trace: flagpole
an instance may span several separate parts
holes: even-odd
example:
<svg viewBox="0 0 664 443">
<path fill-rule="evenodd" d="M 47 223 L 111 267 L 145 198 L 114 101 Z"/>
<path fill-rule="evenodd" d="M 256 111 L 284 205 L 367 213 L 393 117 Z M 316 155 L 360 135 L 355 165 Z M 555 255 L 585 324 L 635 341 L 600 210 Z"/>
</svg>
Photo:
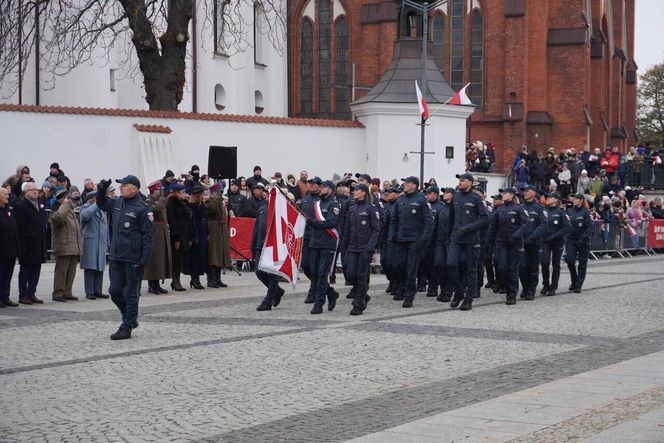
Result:
<svg viewBox="0 0 664 443">
<path fill-rule="evenodd" d="M 295 201 L 290 198 L 289 197 L 287 193 L 279 186 L 275 185 L 273 185 L 292 205 L 297 211 L 307 219 L 311 218 L 307 216 L 307 214 L 302 211 L 297 205 Z"/>
</svg>

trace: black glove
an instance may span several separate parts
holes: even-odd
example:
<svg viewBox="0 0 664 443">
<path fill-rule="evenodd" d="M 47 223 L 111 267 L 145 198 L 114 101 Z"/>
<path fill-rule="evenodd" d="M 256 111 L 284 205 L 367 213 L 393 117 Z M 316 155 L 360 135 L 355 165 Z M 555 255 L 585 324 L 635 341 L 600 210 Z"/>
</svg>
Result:
<svg viewBox="0 0 664 443">
<path fill-rule="evenodd" d="M 137 263 L 132 265 L 137 275 L 141 275 L 145 268 L 145 267 L 146 266 L 140 263 Z"/>
<path fill-rule="evenodd" d="M 373 251 L 367 250 L 361 253 L 362 258 L 366 260 L 371 258 L 373 255 Z"/>
<path fill-rule="evenodd" d="M 576 246 L 579 248 L 585 247 L 587 243 L 587 240 L 583 239 L 580 239 L 576 242 Z"/>
<path fill-rule="evenodd" d="M 107 191 L 111 184 L 111 180 L 101 180 L 98 184 L 97 186 L 97 190 L 100 195 L 102 194 L 105 195 Z"/>
<path fill-rule="evenodd" d="M 467 231 L 466 227 L 462 226 L 456 232 L 458 236 L 462 236 L 466 234 L 467 232 Z"/>
</svg>

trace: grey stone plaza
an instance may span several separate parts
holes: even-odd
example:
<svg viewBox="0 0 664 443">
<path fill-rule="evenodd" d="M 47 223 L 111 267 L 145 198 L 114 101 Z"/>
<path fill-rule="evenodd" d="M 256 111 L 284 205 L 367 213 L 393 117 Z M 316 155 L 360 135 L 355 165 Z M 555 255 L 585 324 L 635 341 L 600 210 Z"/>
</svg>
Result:
<svg viewBox="0 0 664 443">
<path fill-rule="evenodd" d="M 37 296 L 45 300 L 43 305 L 0 309 L 0 441 L 155 441 L 270 442 L 274 441 L 437 442 L 664 441 L 664 257 L 642 257 L 591 263 L 582 294 L 566 292 L 570 276 L 563 271 L 559 295 L 505 305 L 503 296 L 484 289 L 470 312 L 461 312 L 419 293 L 412 309 L 405 309 L 384 292 L 387 280 L 380 274 L 372 275 L 369 305 L 364 316 L 349 317 L 348 286 L 335 285 L 342 295 L 335 310 L 313 317 L 303 302 L 309 283 L 303 279 L 295 292 L 289 287 L 279 307 L 267 312 L 255 311 L 265 290 L 252 273 L 222 275 L 229 288 L 142 296 L 138 326 L 130 340 L 115 342 L 108 338 L 119 326 L 119 314 L 110 300 L 84 300 L 81 271 L 77 277 L 74 294 L 83 300 L 58 304 L 49 298 L 54 265 L 45 265 Z"/>
</svg>

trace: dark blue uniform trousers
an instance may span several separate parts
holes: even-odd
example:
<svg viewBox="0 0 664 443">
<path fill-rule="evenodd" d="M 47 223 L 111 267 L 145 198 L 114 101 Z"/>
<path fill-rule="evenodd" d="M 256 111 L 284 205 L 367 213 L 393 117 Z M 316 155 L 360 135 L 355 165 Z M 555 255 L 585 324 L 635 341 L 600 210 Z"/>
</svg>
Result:
<svg viewBox="0 0 664 443">
<path fill-rule="evenodd" d="M 480 255 L 480 244 L 464 244 L 451 240 L 449 244 L 447 256 L 447 275 L 450 282 L 451 290 L 456 294 L 463 294 L 466 299 L 472 300 L 473 295 L 477 292 L 477 265 Z M 461 267 L 463 270 L 465 284 L 462 287 Z"/>
<path fill-rule="evenodd" d="M 389 242 L 386 246 L 387 266 L 392 277 L 390 281 L 392 282 L 393 286 L 393 290 L 399 293 L 403 293 L 403 284 L 404 276 L 400 274 L 399 263 L 400 265 L 399 248 L 395 242 Z"/>
<path fill-rule="evenodd" d="M 403 296 L 405 300 L 413 300 L 417 291 L 416 282 L 421 253 L 421 252 L 417 247 L 417 242 L 396 242 L 394 253 L 398 264 L 396 268 L 398 273 L 402 274 L 403 288 Z"/>
<path fill-rule="evenodd" d="M 142 272 L 140 272 L 130 263 L 126 262 L 112 261 L 109 267 L 110 284 L 109 291 L 112 300 L 122 314 L 122 323 L 121 328 L 131 332 L 138 315 L 138 288 L 142 278 Z"/>
<path fill-rule="evenodd" d="M 518 243 L 512 246 L 497 244 L 495 251 L 495 257 L 497 266 L 499 281 L 501 280 L 505 287 L 508 296 L 515 297 L 518 291 L 519 277 L 519 266 L 521 254 L 520 251 L 521 247 Z"/>
<path fill-rule="evenodd" d="M 0 302 L 5 302 L 9 301 L 10 297 L 10 287 L 15 266 L 16 260 L 14 257 L 14 259 L 0 260 Z"/>
<path fill-rule="evenodd" d="M 271 306 L 273 302 L 279 287 L 279 276 L 258 269 L 258 261 L 260 257 L 262 250 L 260 249 L 254 251 L 254 257 L 256 262 L 255 269 L 255 273 L 257 277 L 267 288 L 267 292 L 262 304 L 270 305 Z"/>
<path fill-rule="evenodd" d="M 451 288 L 449 279 L 447 275 L 447 246 L 443 245 L 436 245 L 435 249 L 434 260 L 434 271 L 436 274 L 436 280 L 443 294 L 451 294 Z"/>
<path fill-rule="evenodd" d="M 543 285 L 547 288 L 557 290 L 560 275 L 561 265 L 561 259 L 563 251 L 563 243 L 555 244 L 544 242 L 542 250 L 541 262 Z M 550 265 L 552 265 L 551 279 L 550 277 Z"/>
<path fill-rule="evenodd" d="M 310 256 L 311 252 L 308 246 L 310 239 L 309 237 L 304 237 L 303 241 L 301 261 L 300 266 L 306 277 L 311 280 L 311 275 Z"/>
<path fill-rule="evenodd" d="M 524 251 L 521 255 L 519 274 L 523 290 L 528 293 L 535 293 L 538 284 L 539 272 L 539 265 L 541 261 L 541 256 L 542 252 L 541 245 L 539 244 L 524 245 Z"/>
<path fill-rule="evenodd" d="M 325 302 L 325 297 L 328 291 L 329 284 L 328 279 L 336 253 L 335 249 L 315 248 L 309 248 L 310 253 L 309 260 L 309 264 L 311 272 L 311 285 L 310 292 L 314 297 L 314 304 L 322 306 Z"/>
<path fill-rule="evenodd" d="M 585 242 L 578 244 L 576 240 L 568 239 L 566 243 L 566 254 L 565 258 L 570 274 L 572 285 L 577 289 L 581 289 L 585 279 L 587 266 L 589 255 L 589 243 Z M 575 265 L 578 260 L 578 267 Z"/>
<path fill-rule="evenodd" d="M 367 279 L 368 271 L 372 255 L 368 253 L 360 252 L 352 252 L 348 251 L 345 256 L 346 272 L 347 278 L 351 284 L 356 288 L 355 296 L 352 305 L 363 310 L 366 308 L 366 302 L 368 286 Z"/>
</svg>

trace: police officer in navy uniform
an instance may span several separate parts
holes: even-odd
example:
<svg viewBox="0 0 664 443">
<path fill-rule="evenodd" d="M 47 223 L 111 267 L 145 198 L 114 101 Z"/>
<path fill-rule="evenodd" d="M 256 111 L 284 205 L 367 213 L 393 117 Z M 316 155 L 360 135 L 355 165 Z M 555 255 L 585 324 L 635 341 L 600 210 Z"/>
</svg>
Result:
<svg viewBox="0 0 664 443">
<path fill-rule="evenodd" d="M 283 288 L 279 287 L 279 276 L 258 269 L 258 264 L 266 237 L 268 200 L 266 194 L 268 190 L 262 183 L 255 185 L 265 189 L 258 208 L 254 227 L 251 247 L 254 259 L 254 267 L 257 278 L 266 286 L 267 290 L 266 296 L 257 308 L 257 311 L 266 311 L 279 305 L 282 298 L 285 292 Z"/>
<path fill-rule="evenodd" d="M 481 289 L 484 283 L 484 264 L 487 251 L 487 233 L 485 229 L 480 229 L 480 256 L 477 263 L 477 278 L 476 291 L 472 298 L 480 298 L 481 293 Z M 488 214 L 491 212 L 491 208 L 489 204 L 485 199 L 485 190 L 479 185 L 474 185 L 473 190 L 482 200 L 482 202 Z"/>
<path fill-rule="evenodd" d="M 558 194 L 554 192 L 546 195 L 547 215 L 548 213 L 546 228 L 544 232 L 541 261 L 541 267 L 543 287 L 540 292 L 541 295 L 554 296 L 558 287 L 561 266 L 560 264 L 566 237 L 571 230 L 571 226 L 565 212 L 560 206 L 560 198 Z M 550 265 L 552 265 L 551 279 L 550 277 Z"/>
<path fill-rule="evenodd" d="M 458 191 L 452 199 L 453 207 L 453 226 L 447 256 L 447 273 L 454 296 L 450 304 L 451 308 L 457 308 L 463 299 L 461 310 L 471 310 L 473 297 L 476 293 L 477 277 L 477 265 L 480 255 L 480 230 L 486 226 L 488 222 L 486 209 L 480 196 L 472 191 L 474 177 L 468 173 L 455 175 L 459 180 Z M 463 269 L 465 276 L 463 285 L 460 270 L 463 257 L 465 259 Z"/>
<path fill-rule="evenodd" d="M 428 284 L 426 297 L 438 297 L 439 280 L 438 273 L 435 267 L 435 260 L 438 212 L 441 211 L 444 205 L 440 199 L 440 189 L 435 185 L 430 185 L 425 191 L 427 200 L 431 208 L 432 220 L 432 238 L 422 255 L 420 266 L 423 268 Z"/>
<path fill-rule="evenodd" d="M 495 243 L 495 256 L 497 264 L 499 280 L 503 280 L 507 290 L 506 305 L 515 305 L 519 281 L 518 275 L 520 259 L 523 248 L 523 238 L 528 229 L 529 219 L 524 209 L 513 200 L 518 191 L 513 187 L 499 190 L 504 203 L 496 210 L 489 226 L 487 242 Z"/>
<path fill-rule="evenodd" d="M 380 256 L 380 265 L 388 281 L 388 285 L 384 292 L 391 293 L 395 286 L 395 276 L 390 262 L 388 237 L 389 225 L 391 217 L 391 213 L 394 207 L 395 201 L 398 195 L 398 189 L 391 187 L 383 191 L 383 208 L 381 228 L 378 245 Z"/>
<path fill-rule="evenodd" d="M 436 299 L 441 302 L 449 302 L 451 299 L 451 290 L 450 281 L 447 275 L 447 252 L 449 245 L 450 237 L 454 221 L 453 219 L 454 215 L 452 208 L 452 200 L 455 192 L 454 188 L 449 187 L 444 189 L 442 203 L 436 213 L 434 237 L 435 241 L 434 264 L 434 271 L 436 275 L 436 280 L 440 288 L 440 293 Z"/>
<path fill-rule="evenodd" d="M 111 217 L 111 223 L 113 234 L 110 247 L 110 264 L 109 268 L 110 280 L 109 292 L 112 300 L 116 305 L 122 314 L 122 323 L 117 332 L 110 336 L 112 340 L 121 340 L 131 338 L 132 330 L 137 327 L 138 305 L 139 296 L 138 290 L 144 268 L 149 263 L 153 240 L 153 232 L 152 228 L 153 214 L 148 204 L 144 202 L 140 193 L 140 181 L 134 175 L 129 175 L 122 179 L 116 180 L 120 185 L 121 198 L 113 200 L 107 199 L 106 194 L 107 190 L 110 185 L 110 180 L 103 180 L 98 185 L 97 199 L 96 204 Z"/>
<path fill-rule="evenodd" d="M 547 227 L 547 213 L 543 206 L 537 201 L 537 191 L 535 187 L 530 185 L 521 188 L 524 200 L 522 206 L 527 213 L 530 222 L 526 231 L 524 238 L 524 251 L 521 257 L 519 273 L 522 286 L 521 298 L 528 300 L 534 300 L 535 294 L 537 288 L 539 275 L 539 265 L 541 260 L 542 246 L 542 239 Z"/>
<path fill-rule="evenodd" d="M 404 276 L 403 292 L 393 298 L 397 300 L 403 300 L 402 307 L 407 308 L 413 307 L 413 300 L 417 290 L 416 283 L 417 271 L 421 254 L 428 246 L 431 240 L 433 222 L 430 207 L 424 196 L 418 191 L 419 178 L 412 176 L 402 179 L 404 194 L 397 199 L 390 223 L 389 237 L 396 242 L 395 251 L 397 272 Z"/>
<path fill-rule="evenodd" d="M 312 227 L 311 237 L 309 242 L 311 279 L 310 293 L 314 295 L 314 306 L 310 314 L 321 314 L 326 295 L 328 296 L 328 310 L 333 311 L 339 294 L 329 286 L 328 277 L 331 271 L 339 239 L 337 230 L 340 212 L 340 207 L 334 196 L 335 184 L 327 179 L 321 183 L 319 195 L 320 199 L 314 203 L 313 212 L 313 217 L 308 219 L 306 224 Z"/>
<path fill-rule="evenodd" d="M 593 223 L 583 194 L 570 194 L 572 205 L 567 211 L 567 215 L 571 225 L 571 229 L 566 242 L 566 253 L 565 260 L 570 271 L 571 283 L 569 290 L 580 293 L 585 279 L 590 247 L 590 239 L 593 228 Z M 578 266 L 575 264 L 578 260 Z"/>
<path fill-rule="evenodd" d="M 317 176 L 307 180 L 306 183 L 307 188 L 305 196 L 301 199 L 300 206 L 303 213 L 310 219 L 314 219 L 314 205 L 319 199 L 319 188 L 323 181 Z M 306 277 L 311 281 L 312 279 L 313 271 L 310 265 L 310 260 L 311 254 L 309 248 L 309 244 L 312 233 L 312 227 L 308 224 L 305 229 L 303 241 L 301 261 L 300 265 Z M 305 303 L 314 303 L 314 295 L 310 289 L 305 300 Z"/>
<path fill-rule="evenodd" d="M 340 247 L 341 252 L 346 255 L 345 262 L 347 277 L 355 289 L 355 295 L 353 299 L 353 306 L 350 315 L 361 315 L 364 310 L 369 299 L 367 292 L 367 275 L 371 259 L 376 249 L 380 232 L 381 224 L 380 213 L 378 209 L 370 203 L 370 197 L 369 188 L 364 184 L 357 184 L 353 192 L 354 203 L 349 206 Z"/>
</svg>

